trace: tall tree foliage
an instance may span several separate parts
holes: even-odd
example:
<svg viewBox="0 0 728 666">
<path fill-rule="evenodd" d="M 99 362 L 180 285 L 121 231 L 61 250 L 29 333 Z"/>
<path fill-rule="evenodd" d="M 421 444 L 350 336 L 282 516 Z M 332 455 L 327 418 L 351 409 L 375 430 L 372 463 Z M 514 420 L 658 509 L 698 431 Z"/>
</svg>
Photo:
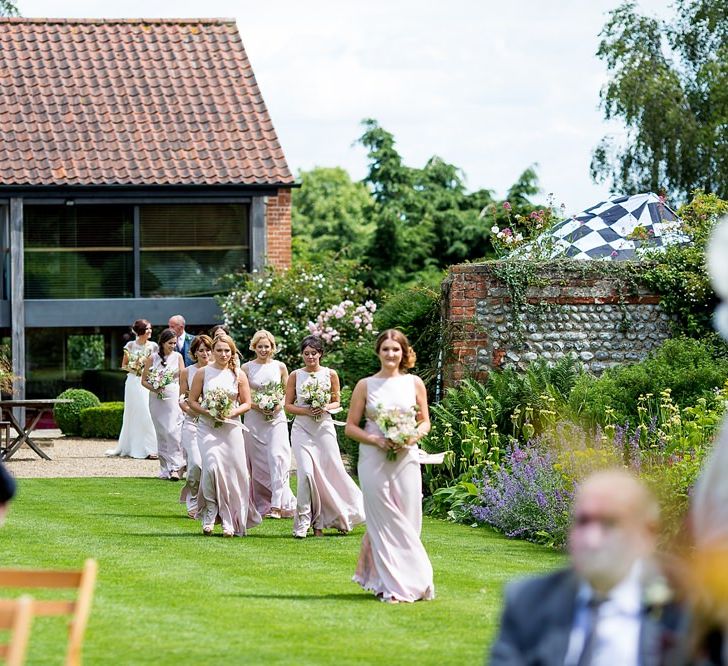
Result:
<svg viewBox="0 0 728 666">
<path fill-rule="evenodd" d="M 19 16 L 20 14 L 16 3 L 9 0 L 0 0 L 0 16 Z"/>
<path fill-rule="evenodd" d="M 671 20 L 663 21 L 638 14 L 634 1 L 626 2 L 611 12 L 601 34 L 602 39 L 597 54 L 606 64 L 611 77 L 601 92 L 601 104 L 606 120 L 620 119 L 628 130 L 626 140 L 619 145 L 611 136 L 604 137 L 593 153 L 591 172 L 596 181 L 611 181 L 611 189 L 631 193 L 648 190 L 668 192 L 673 198 L 685 200 L 696 187 L 728 198 L 728 4 L 711 0 L 674 0 L 675 13 Z"/>
<path fill-rule="evenodd" d="M 299 173 L 301 188 L 292 190 L 292 218 L 294 253 L 299 258 L 308 258 L 315 260 L 317 256 L 329 254 L 348 256 L 353 258 L 360 257 L 369 241 L 373 228 L 366 215 L 373 200 L 366 184 L 352 181 L 348 173 L 340 167 L 330 168 L 317 167 L 309 171 Z"/>
<path fill-rule="evenodd" d="M 368 149 L 369 169 L 365 181 L 371 188 L 373 199 L 370 212 L 375 228 L 366 252 L 366 263 L 371 269 L 369 283 L 377 287 L 384 287 L 425 271 L 438 271 L 452 264 L 485 256 L 490 252 L 488 240 L 491 227 L 500 209 L 490 190 L 467 193 L 463 171 L 435 155 L 421 169 L 407 166 L 396 149 L 393 135 L 371 118 L 363 122 L 364 132 L 358 141 Z M 534 169 L 527 169 L 509 191 L 514 211 L 527 214 L 534 209 L 528 198 L 538 192 L 537 178 Z"/>
</svg>

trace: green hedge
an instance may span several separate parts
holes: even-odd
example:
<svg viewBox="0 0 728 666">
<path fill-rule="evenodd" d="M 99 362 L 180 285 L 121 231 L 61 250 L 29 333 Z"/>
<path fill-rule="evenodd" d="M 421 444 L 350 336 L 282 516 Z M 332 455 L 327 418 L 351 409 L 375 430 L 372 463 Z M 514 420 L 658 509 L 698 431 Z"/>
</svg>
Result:
<svg viewBox="0 0 728 666">
<path fill-rule="evenodd" d="M 56 404 L 53 411 L 54 419 L 61 431 L 66 435 L 79 435 L 81 431 L 80 428 L 80 416 L 81 412 L 84 408 L 93 407 L 100 405 L 98 397 L 89 391 L 82 389 L 67 389 L 60 394 L 57 398 L 71 400 L 71 403 L 64 403 Z"/>
<path fill-rule="evenodd" d="M 121 431 L 124 407 L 124 402 L 107 402 L 95 407 L 89 407 L 82 410 L 80 416 L 80 420 L 81 436 L 91 438 L 118 439 Z"/>
</svg>

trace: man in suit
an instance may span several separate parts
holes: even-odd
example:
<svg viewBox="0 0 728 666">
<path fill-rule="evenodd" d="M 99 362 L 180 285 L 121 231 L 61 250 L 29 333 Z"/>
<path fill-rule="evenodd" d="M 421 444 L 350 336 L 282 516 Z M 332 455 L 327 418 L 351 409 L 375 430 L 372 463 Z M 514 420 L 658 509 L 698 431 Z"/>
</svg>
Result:
<svg viewBox="0 0 728 666">
<path fill-rule="evenodd" d="M 569 536 L 570 568 L 548 575 L 514 582 L 506 588 L 504 609 L 499 633 L 491 651 L 490 666 L 655 666 L 685 664 L 684 650 L 685 618 L 654 558 L 659 515 L 658 506 L 653 496 L 639 480 L 623 469 L 597 473 L 585 480 L 577 490 L 574 505 L 574 520 Z"/>
<path fill-rule="evenodd" d="M 195 337 L 185 332 L 186 323 L 184 317 L 180 315 L 173 315 L 168 322 L 168 327 L 174 331 L 177 336 L 177 351 L 182 355 L 185 365 L 188 366 L 196 362 L 195 359 L 190 358 L 188 353 L 192 341 Z"/>
</svg>

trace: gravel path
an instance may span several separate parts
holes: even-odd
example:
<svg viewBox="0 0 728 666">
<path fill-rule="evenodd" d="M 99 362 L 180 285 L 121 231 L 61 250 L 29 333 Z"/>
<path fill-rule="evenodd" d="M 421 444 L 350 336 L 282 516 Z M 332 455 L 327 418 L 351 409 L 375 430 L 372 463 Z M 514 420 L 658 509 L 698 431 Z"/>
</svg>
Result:
<svg viewBox="0 0 728 666">
<path fill-rule="evenodd" d="M 8 469 L 18 478 L 96 477 L 153 477 L 158 474 L 159 466 L 157 460 L 142 460 L 129 458 L 109 457 L 104 455 L 105 451 L 116 447 L 116 440 L 98 440 L 61 437 L 51 439 L 44 437 L 35 439 L 53 460 L 47 461 L 38 456 L 30 448 L 23 446 L 6 464 Z"/>
</svg>

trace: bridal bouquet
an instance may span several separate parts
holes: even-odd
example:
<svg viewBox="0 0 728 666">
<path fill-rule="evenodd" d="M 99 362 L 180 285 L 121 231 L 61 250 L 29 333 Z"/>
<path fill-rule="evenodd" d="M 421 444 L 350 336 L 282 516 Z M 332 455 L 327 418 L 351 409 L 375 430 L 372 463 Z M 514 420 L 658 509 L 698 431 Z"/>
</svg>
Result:
<svg viewBox="0 0 728 666">
<path fill-rule="evenodd" d="M 263 386 L 253 394 L 253 402 L 261 409 L 272 413 L 265 413 L 265 420 L 269 422 L 273 420 L 276 416 L 271 412 L 278 406 L 282 406 L 284 401 L 285 393 L 283 385 L 279 382 L 271 381 Z"/>
<path fill-rule="evenodd" d="M 300 397 L 308 406 L 322 408 L 331 401 L 331 394 L 330 385 L 322 383 L 318 378 L 312 375 L 306 380 L 302 384 L 300 388 Z M 321 421 L 322 415 L 311 417 L 316 421 Z"/>
<path fill-rule="evenodd" d="M 149 383 L 157 393 L 157 397 L 160 399 L 164 399 L 164 388 L 176 382 L 176 377 L 172 369 L 151 368 L 148 373 L 147 378 Z"/>
<path fill-rule="evenodd" d="M 200 405 L 209 411 L 210 415 L 214 421 L 214 427 L 220 427 L 225 420 L 228 419 L 234 407 L 234 401 L 230 394 L 223 388 L 217 387 L 206 391 Z"/>
<path fill-rule="evenodd" d="M 127 363 L 127 370 L 138 376 L 141 376 L 143 371 L 145 362 L 149 355 L 149 353 L 145 351 L 135 352 L 130 353 Z"/>
<path fill-rule="evenodd" d="M 380 404 L 377 408 L 375 423 L 381 430 L 385 438 L 392 442 L 400 447 L 408 446 L 410 439 L 418 435 L 417 426 L 417 408 L 414 406 L 408 409 L 396 408 L 398 407 L 386 409 Z M 387 451 L 387 460 L 396 460 L 397 454 L 397 449 L 390 447 Z"/>
</svg>

